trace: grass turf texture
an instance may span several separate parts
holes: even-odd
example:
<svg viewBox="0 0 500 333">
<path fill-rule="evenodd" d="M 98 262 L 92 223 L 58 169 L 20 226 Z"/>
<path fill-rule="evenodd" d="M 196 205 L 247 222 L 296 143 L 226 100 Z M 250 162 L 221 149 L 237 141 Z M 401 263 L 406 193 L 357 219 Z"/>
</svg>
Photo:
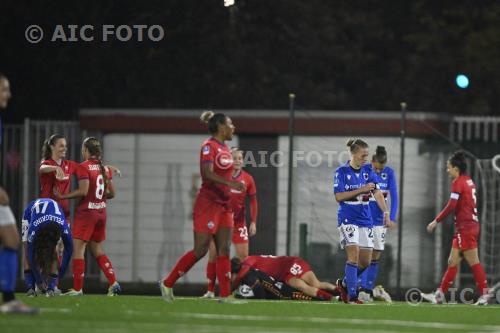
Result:
<svg viewBox="0 0 500 333">
<path fill-rule="evenodd" d="M 436 305 L 422 304 L 418 306 L 411 306 L 405 303 L 362 305 L 349 305 L 337 303 L 317 302 L 271 301 L 249 301 L 244 304 L 220 304 L 215 300 L 205 300 L 194 298 L 178 298 L 172 303 L 165 303 L 160 297 L 130 296 L 107 297 L 99 295 L 86 295 L 82 297 L 59 297 L 49 298 L 43 297 L 29 298 L 19 295 L 20 299 L 31 305 L 40 307 L 42 312 L 36 316 L 12 315 L 0 315 L 0 329 L 1 333 L 42 332 L 52 333 L 59 332 L 71 333 L 84 332 L 106 333 L 131 332 L 195 332 L 200 333 L 221 332 L 281 332 L 285 333 L 320 332 L 462 332 L 500 332 L 500 306 L 477 307 L 469 305 Z"/>
</svg>

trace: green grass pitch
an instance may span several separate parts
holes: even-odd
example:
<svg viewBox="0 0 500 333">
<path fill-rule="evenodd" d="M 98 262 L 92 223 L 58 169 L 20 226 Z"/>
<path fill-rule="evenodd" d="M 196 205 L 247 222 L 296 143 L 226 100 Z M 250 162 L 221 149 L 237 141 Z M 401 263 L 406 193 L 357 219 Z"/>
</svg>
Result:
<svg viewBox="0 0 500 333">
<path fill-rule="evenodd" d="M 165 303 L 160 297 L 142 296 L 127 296 L 109 297 L 97 295 L 86 295 L 82 297 L 38 297 L 28 299 L 22 295 L 18 297 L 27 303 L 41 308 L 41 314 L 34 316 L 10 315 L 0 315 L 0 333 L 48 333 L 63 332 L 67 333 L 90 332 L 98 333 L 147 332 L 243 333 L 272 332 L 294 333 L 313 332 L 345 332 L 349 333 L 388 332 L 500 332 L 500 306 L 477 307 L 470 305 L 435 305 L 423 304 L 414 307 L 400 301 L 392 304 L 380 303 L 364 305 L 351 305 L 323 302 L 274 301 L 248 301 L 243 304 L 221 304 L 214 300 L 204 300 L 193 298 L 178 298 L 172 303 Z"/>
</svg>

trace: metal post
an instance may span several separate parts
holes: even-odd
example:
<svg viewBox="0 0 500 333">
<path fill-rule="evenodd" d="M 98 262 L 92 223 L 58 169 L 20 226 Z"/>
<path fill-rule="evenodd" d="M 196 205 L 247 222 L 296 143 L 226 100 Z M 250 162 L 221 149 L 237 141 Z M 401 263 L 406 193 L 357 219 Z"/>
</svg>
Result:
<svg viewBox="0 0 500 333">
<path fill-rule="evenodd" d="M 292 216 L 292 192 L 293 188 L 292 184 L 293 178 L 293 161 L 294 139 L 294 134 L 295 126 L 294 128 L 295 112 L 294 103 L 295 97 L 295 93 L 289 93 L 289 109 L 290 113 L 289 118 L 289 134 L 288 132 L 289 140 L 289 150 L 288 173 L 288 177 L 287 210 L 287 220 L 286 243 L 286 255 L 290 255 L 291 240 Z"/>
<path fill-rule="evenodd" d="M 401 137 L 400 156 L 400 165 L 399 198 L 400 201 L 398 219 L 398 240 L 397 263 L 397 294 L 400 295 L 402 294 L 401 285 L 402 251 L 403 224 L 404 192 L 404 169 L 405 151 L 406 109 L 407 105 L 405 102 L 401 102 L 401 129 L 400 133 Z"/>
</svg>

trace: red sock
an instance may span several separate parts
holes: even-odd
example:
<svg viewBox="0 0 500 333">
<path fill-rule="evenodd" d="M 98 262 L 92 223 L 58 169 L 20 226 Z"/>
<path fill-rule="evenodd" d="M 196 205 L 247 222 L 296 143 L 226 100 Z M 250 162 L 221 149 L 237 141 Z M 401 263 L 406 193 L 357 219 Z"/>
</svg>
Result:
<svg viewBox="0 0 500 333">
<path fill-rule="evenodd" d="M 214 292 L 215 287 L 216 273 L 216 262 L 210 262 L 210 260 L 207 264 L 206 272 L 206 276 L 208 281 L 208 284 L 207 291 L 212 292 Z"/>
<path fill-rule="evenodd" d="M 483 267 L 480 263 L 474 264 L 476 265 L 471 266 L 476 283 L 478 288 L 481 295 L 486 294 L 488 291 L 486 274 Z"/>
<path fill-rule="evenodd" d="M 163 282 L 166 287 L 172 288 L 176 281 L 183 275 L 189 271 L 192 267 L 199 259 L 194 255 L 194 251 L 191 250 L 183 255 L 178 261 L 175 266 L 167 277 Z"/>
<path fill-rule="evenodd" d="M 58 263 L 60 268 L 62 264 L 62 257 L 63 259 L 62 255 L 58 255 Z"/>
<path fill-rule="evenodd" d="M 316 297 L 322 300 L 330 301 L 333 297 L 331 294 L 321 289 L 318 289 L 317 294 L 316 292 Z"/>
<path fill-rule="evenodd" d="M 102 255 L 96 258 L 96 259 L 101 269 L 105 275 L 108 281 L 109 285 L 111 285 L 116 282 L 116 277 L 111 263 L 106 255 Z"/>
<path fill-rule="evenodd" d="M 77 291 L 80 291 L 83 287 L 83 281 L 85 269 L 85 263 L 84 259 L 73 259 L 72 263 L 73 275 L 73 289 Z"/>
<path fill-rule="evenodd" d="M 449 288 L 453 283 L 455 278 L 458 271 L 458 269 L 456 266 L 452 267 L 453 266 L 449 266 L 442 279 L 441 284 L 439 288 L 443 293 L 447 293 L 447 292 Z"/>
<path fill-rule="evenodd" d="M 220 297 L 228 297 L 231 292 L 230 280 L 231 282 L 231 269 L 229 256 L 218 256 L 216 263 L 216 273 L 219 284 L 220 293 Z"/>
</svg>

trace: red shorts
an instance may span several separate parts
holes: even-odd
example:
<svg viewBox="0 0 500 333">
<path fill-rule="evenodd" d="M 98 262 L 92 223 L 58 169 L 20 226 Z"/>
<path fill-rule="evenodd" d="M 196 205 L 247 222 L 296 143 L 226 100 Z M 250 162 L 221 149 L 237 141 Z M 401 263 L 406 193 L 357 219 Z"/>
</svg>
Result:
<svg viewBox="0 0 500 333">
<path fill-rule="evenodd" d="M 297 277 L 295 278 L 300 278 L 306 273 L 310 271 L 311 271 L 311 269 L 309 265 L 306 261 L 299 257 L 295 257 L 294 261 L 291 264 L 285 277 L 284 282 L 288 283 L 288 281 L 292 278 Z"/>
<path fill-rule="evenodd" d="M 469 229 L 466 231 L 456 231 L 454 235 L 452 247 L 463 251 L 477 248 L 478 244 L 477 240 L 479 235 L 479 226 L 476 228 Z"/>
<path fill-rule="evenodd" d="M 249 243 L 249 239 L 247 227 L 244 223 L 235 223 L 234 225 L 232 239 L 232 243 L 235 244 L 247 244 Z"/>
<path fill-rule="evenodd" d="M 105 240 L 106 236 L 105 230 L 106 228 L 106 209 L 101 209 L 99 210 L 90 210 L 78 211 L 75 213 L 74 222 L 73 226 L 72 233 L 73 238 L 82 240 L 87 241 L 91 241 L 100 242 Z"/>
<path fill-rule="evenodd" d="M 233 213 L 231 209 L 227 208 L 223 205 L 212 201 L 202 196 L 198 195 L 196 198 L 193 213 L 193 228 L 194 232 L 215 234 L 219 227 L 224 227 L 233 228 Z"/>
</svg>

